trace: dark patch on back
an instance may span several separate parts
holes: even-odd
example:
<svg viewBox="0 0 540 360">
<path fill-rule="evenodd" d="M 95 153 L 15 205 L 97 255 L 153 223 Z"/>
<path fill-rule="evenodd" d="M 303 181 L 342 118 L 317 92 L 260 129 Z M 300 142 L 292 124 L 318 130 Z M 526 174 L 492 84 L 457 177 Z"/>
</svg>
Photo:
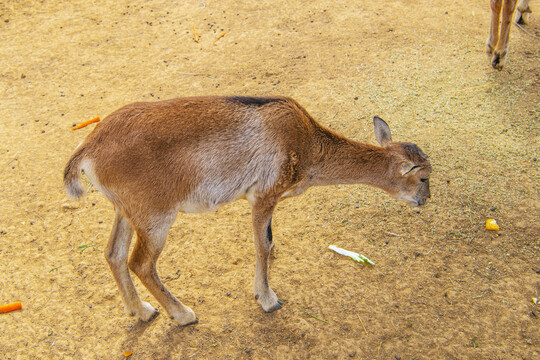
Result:
<svg viewBox="0 0 540 360">
<path fill-rule="evenodd" d="M 226 98 L 227 101 L 236 102 L 249 106 L 262 106 L 273 102 L 277 102 L 281 100 L 280 98 L 274 97 L 252 97 L 236 96 L 232 96 Z"/>
</svg>

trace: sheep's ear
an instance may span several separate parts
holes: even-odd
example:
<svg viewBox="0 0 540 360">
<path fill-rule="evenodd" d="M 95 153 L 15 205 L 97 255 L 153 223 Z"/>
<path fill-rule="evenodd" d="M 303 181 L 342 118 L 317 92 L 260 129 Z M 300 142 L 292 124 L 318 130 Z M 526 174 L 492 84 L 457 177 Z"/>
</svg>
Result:
<svg viewBox="0 0 540 360">
<path fill-rule="evenodd" d="M 380 145 L 383 146 L 388 143 L 392 141 L 390 129 L 387 123 L 379 117 L 375 116 L 373 120 L 374 124 L 375 136 Z"/>
</svg>

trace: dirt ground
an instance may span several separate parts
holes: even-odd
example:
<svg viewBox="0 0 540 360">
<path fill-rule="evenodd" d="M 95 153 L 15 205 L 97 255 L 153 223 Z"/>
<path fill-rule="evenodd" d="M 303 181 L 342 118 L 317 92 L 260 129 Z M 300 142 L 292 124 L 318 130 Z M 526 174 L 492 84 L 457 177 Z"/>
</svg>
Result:
<svg viewBox="0 0 540 360">
<path fill-rule="evenodd" d="M 540 359 L 540 307 L 532 298 L 540 298 L 540 160 L 540 6 L 534 0 L 530 25 L 512 29 L 509 61 L 502 72 L 492 70 L 484 52 L 490 17 L 488 1 L 457 0 L 321 1 L 219 0 L 175 2 L 162 0 L 0 1 L 0 305 L 21 300 L 24 309 L 0 315 L 0 359 L 123 359 L 127 350 L 133 359 Z M 114 216 L 112 205 L 94 189 L 80 202 L 68 200 L 62 185 L 63 167 L 75 147 L 93 128 L 71 131 L 73 124 L 107 114 L 130 102 L 209 94 L 238 95 L 287 95 L 297 99 L 319 122 L 350 138 L 375 143 L 371 119 L 377 114 L 389 122 L 395 140 L 415 142 L 430 156 L 433 165 L 431 201 L 419 211 L 392 200 L 386 193 L 364 186 L 339 186 L 311 189 L 300 197 L 281 202 L 274 216 L 275 257 L 271 269 L 271 285 L 284 303 L 283 309 L 266 315 L 253 298 L 254 255 L 249 204 L 243 200 L 223 207 L 214 213 L 179 215 L 157 268 L 169 289 L 198 314 L 198 325 L 176 327 L 164 313 L 148 324 L 124 314 L 121 299 L 103 255 Z M 328 250 L 330 243 L 364 254 L 376 263 L 365 267 Z M 161 309 L 154 298 L 135 280 L 142 299 Z M 497 219 L 500 231 L 484 230 L 487 218 Z"/>
</svg>

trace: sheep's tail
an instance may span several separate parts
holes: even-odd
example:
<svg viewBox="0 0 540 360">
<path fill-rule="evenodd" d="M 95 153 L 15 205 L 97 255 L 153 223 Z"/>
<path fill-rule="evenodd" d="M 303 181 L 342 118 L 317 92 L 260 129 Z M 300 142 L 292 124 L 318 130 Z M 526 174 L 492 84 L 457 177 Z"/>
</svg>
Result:
<svg viewBox="0 0 540 360">
<path fill-rule="evenodd" d="M 64 172 L 64 186 L 69 196 L 75 199 L 77 199 L 83 196 L 85 192 L 85 190 L 81 182 L 81 164 L 85 157 L 84 155 L 86 150 L 84 146 L 80 146 L 71 157 L 66 166 Z"/>
</svg>

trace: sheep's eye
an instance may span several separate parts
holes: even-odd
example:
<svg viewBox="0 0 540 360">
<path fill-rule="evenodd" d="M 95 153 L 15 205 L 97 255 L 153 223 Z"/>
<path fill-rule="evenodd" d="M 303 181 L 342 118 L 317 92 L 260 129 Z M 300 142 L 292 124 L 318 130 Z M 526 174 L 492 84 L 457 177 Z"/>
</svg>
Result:
<svg viewBox="0 0 540 360">
<path fill-rule="evenodd" d="M 429 182 L 429 178 L 424 178 L 420 179 L 421 182 L 425 183 Z"/>
</svg>

